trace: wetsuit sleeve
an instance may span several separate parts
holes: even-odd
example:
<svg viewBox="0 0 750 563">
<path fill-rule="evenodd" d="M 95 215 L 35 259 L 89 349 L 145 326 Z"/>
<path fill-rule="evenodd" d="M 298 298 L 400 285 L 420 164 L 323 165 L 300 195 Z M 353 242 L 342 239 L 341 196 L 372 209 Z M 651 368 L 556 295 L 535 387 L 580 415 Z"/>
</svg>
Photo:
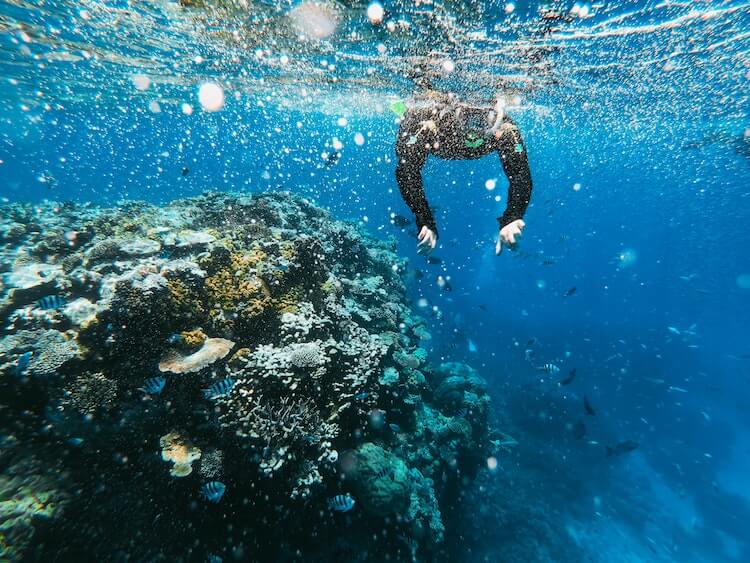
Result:
<svg viewBox="0 0 750 563">
<path fill-rule="evenodd" d="M 425 225 L 437 235 L 437 228 L 424 192 L 422 174 L 422 170 L 430 151 L 425 144 L 425 137 L 420 130 L 421 126 L 421 121 L 416 113 L 406 113 L 399 129 L 396 145 L 396 152 L 398 160 L 396 171 L 396 177 L 403 200 L 409 207 L 415 216 L 418 232 Z"/>
<path fill-rule="evenodd" d="M 498 219 L 501 228 L 518 219 L 522 219 L 529 204 L 532 190 L 532 182 L 526 149 L 517 126 L 511 120 L 507 119 L 500 129 L 500 136 L 498 140 L 498 150 L 504 171 L 509 181 L 509 189 L 506 210 Z"/>
</svg>

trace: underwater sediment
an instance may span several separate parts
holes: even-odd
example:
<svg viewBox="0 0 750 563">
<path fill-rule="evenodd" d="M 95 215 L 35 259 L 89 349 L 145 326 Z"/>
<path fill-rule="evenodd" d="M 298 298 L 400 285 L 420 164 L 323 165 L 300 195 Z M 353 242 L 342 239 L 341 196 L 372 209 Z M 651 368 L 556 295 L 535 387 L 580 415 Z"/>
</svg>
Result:
<svg viewBox="0 0 750 563">
<path fill-rule="evenodd" d="M 432 364 L 426 350 L 430 336 L 425 323 L 407 305 L 403 276 L 406 266 L 391 244 L 372 237 L 300 198 L 284 193 L 241 195 L 211 193 L 158 207 L 134 201 L 112 209 L 72 204 L 7 204 L 0 208 L 3 337 L 0 343 L 0 469 L 5 476 L 0 483 L 0 559 L 181 561 L 230 560 L 439 559 L 446 534 L 445 517 L 491 452 L 486 383 L 471 367 L 460 363 Z"/>
</svg>

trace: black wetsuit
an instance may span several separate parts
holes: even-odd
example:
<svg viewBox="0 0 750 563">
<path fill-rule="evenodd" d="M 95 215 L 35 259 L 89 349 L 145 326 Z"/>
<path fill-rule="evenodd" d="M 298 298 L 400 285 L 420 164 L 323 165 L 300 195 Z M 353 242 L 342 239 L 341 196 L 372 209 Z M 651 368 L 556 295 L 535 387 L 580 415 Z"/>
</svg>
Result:
<svg viewBox="0 0 750 563">
<path fill-rule="evenodd" d="M 510 223 L 523 217 L 531 197 L 532 183 L 525 146 L 515 123 L 507 116 L 496 121 L 493 109 L 472 107 L 459 104 L 447 104 L 439 103 L 430 107 L 409 109 L 404 115 L 400 126 L 396 147 L 398 161 L 396 176 L 402 197 L 415 215 L 418 232 L 425 225 L 437 234 L 437 227 L 425 196 L 422 177 L 422 170 L 428 156 L 433 155 L 441 159 L 456 160 L 478 159 L 491 153 L 497 153 L 500 157 L 504 171 L 509 180 L 509 190 L 506 211 L 498 219 L 501 228 Z"/>
</svg>

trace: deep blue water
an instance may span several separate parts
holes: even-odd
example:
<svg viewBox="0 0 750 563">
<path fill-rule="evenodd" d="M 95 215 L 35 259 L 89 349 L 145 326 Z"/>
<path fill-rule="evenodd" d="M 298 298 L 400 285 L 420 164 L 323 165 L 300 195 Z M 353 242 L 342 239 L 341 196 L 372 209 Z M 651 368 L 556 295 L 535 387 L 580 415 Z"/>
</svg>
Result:
<svg viewBox="0 0 750 563">
<path fill-rule="evenodd" d="M 534 189 L 520 248 L 493 256 L 496 218 L 504 208 L 507 184 L 496 155 L 469 162 L 428 161 L 425 187 L 441 230 L 436 265 L 417 255 L 413 227 L 400 230 L 390 223 L 390 213 L 410 216 L 394 182 L 396 115 L 374 106 L 411 95 L 411 85 L 360 87 L 348 78 L 306 99 L 299 84 L 275 94 L 240 80 L 242 68 L 256 78 L 270 71 L 248 54 L 242 63 L 215 71 L 176 69 L 171 83 L 164 65 L 153 71 L 153 85 L 145 93 L 134 90 L 127 77 L 140 70 L 118 63 L 83 69 L 87 62 L 49 62 L 43 68 L 19 51 L 19 28 L 0 27 L 3 85 L 0 95 L 0 195 L 14 203 L 47 199 L 112 204 L 127 198 L 159 203 L 212 190 L 251 192 L 287 190 L 304 196 L 381 237 L 394 237 L 410 268 L 425 273 L 409 285 L 410 299 L 430 320 L 431 354 L 472 363 L 489 382 L 500 419 L 508 421 L 522 445 L 506 463 L 534 475 L 540 497 L 553 490 L 564 503 L 554 525 L 581 539 L 595 561 L 747 561 L 750 556 L 750 439 L 750 359 L 750 289 L 744 276 L 750 275 L 750 182 L 748 81 L 750 77 L 749 7 L 741 2 L 690 2 L 661 10 L 656 3 L 627 2 L 605 15 L 570 25 L 585 30 L 621 13 L 644 12 L 605 28 L 620 29 L 676 21 L 675 26 L 597 40 L 548 38 L 548 43 L 566 46 L 555 60 L 558 82 L 522 94 L 521 107 L 510 107 L 528 146 Z M 228 95 L 224 110 L 210 114 L 199 110 L 197 87 L 210 73 L 226 81 Z M 533 368 L 543 361 L 578 370 L 575 382 L 563 388 Z M 636 440 L 641 446 L 630 455 L 606 460 L 601 448 L 626 439 Z M 676 71 L 637 64 L 694 47 L 700 53 L 673 57 Z M 339 162 L 326 168 L 321 157 L 335 137 L 344 144 Z M 585 418 L 587 439 L 575 442 L 563 437 L 567 427 Z M 187 64 L 181 47 L 156 53 L 159 63 Z M 40 22 L 23 8 L 4 4 L 2 16 Z M 335 52 L 306 54 L 311 60 L 337 60 L 343 74 L 349 62 Z M 683 22 L 685 13 L 729 9 L 712 19 Z M 532 19 L 538 6 L 518 1 L 517 20 Z M 149 43 L 130 34 L 131 49 L 146 57 Z M 500 4 L 490 6 L 485 25 L 503 20 Z M 586 418 L 581 403 L 584 392 L 598 411 Z M 148 20 L 168 34 L 170 22 L 154 14 Z M 488 518 L 483 545 L 492 544 L 492 520 Z M 530 364 L 523 356 L 532 339 L 535 358 Z M 194 105 L 192 116 L 180 111 L 183 101 Z M 451 292 L 438 286 L 438 275 L 448 279 Z M 160 113 L 148 111 L 152 100 L 160 100 Z M 498 179 L 494 191 L 484 188 L 487 179 Z M 358 131 L 366 137 L 362 147 L 353 142 Z M 74 21 L 61 17 L 59 25 L 68 30 Z"/>
</svg>

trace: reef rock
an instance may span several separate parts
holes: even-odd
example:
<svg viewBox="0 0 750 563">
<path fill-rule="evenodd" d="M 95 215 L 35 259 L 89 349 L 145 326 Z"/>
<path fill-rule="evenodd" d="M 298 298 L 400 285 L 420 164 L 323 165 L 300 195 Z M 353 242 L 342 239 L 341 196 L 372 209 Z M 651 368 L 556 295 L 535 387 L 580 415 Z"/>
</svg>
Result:
<svg viewBox="0 0 750 563">
<path fill-rule="evenodd" d="M 378 516 L 386 516 L 390 514 L 404 514 L 410 503 L 410 489 L 408 469 L 405 463 L 396 456 L 378 445 L 371 443 L 365 443 L 342 459 L 342 469 L 347 480 L 351 482 L 355 492 L 355 496 L 369 513 Z"/>
</svg>

